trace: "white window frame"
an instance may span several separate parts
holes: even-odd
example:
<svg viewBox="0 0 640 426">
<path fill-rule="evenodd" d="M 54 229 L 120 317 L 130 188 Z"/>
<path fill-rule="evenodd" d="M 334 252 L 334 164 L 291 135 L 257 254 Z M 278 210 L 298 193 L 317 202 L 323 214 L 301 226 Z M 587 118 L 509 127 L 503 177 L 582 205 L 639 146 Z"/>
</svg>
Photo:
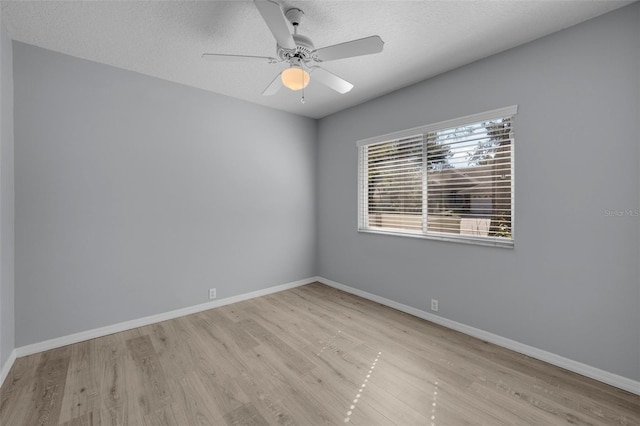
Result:
<svg viewBox="0 0 640 426">
<path fill-rule="evenodd" d="M 386 134 L 357 141 L 358 155 L 358 207 L 357 214 L 358 232 L 392 235 L 430 239 L 508 248 L 513 248 L 515 239 L 515 199 L 514 194 L 515 190 L 515 144 L 512 137 L 510 162 L 511 172 L 511 238 L 477 236 L 430 232 L 426 226 L 427 216 L 427 173 L 423 173 L 423 230 L 419 231 L 370 227 L 366 222 L 368 218 L 368 181 L 365 177 L 367 172 L 367 150 L 362 148 L 369 145 L 403 139 L 418 135 L 459 127 L 505 118 L 513 118 L 517 113 L 518 105 L 510 106 L 480 113 Z M 423 144 L 425 162 L 427 145 L 425 137 Z"/>
</svg>

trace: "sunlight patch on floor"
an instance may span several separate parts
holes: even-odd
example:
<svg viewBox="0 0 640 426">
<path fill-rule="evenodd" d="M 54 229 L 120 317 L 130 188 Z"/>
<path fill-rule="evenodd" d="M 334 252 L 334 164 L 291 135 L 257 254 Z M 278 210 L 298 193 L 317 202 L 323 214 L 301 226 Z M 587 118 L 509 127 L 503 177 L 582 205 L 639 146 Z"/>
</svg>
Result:
<svg viewBox="0 0 640 426">
<path fill-rule="evenodd" d="M 367 384 L 376 366 L 376 365 L 380 358 L 382 352 L 378 352 L 377 356 L 370 367 L 370 368 L 354 399 L 352 404 L 346 414 L 344 421 L 345 424 L 349 422 L 357 403 L 358 403 Z"/>
<path fill-rule="evenodd" d="M 320 356 L 330 345 L 337 337 L 341 332 L 341 330 L 337 330 L 339 331 L 330 339 L 329 340 L 325 345 L 316 355 L 316 356 Z"/>
<path fill-rule="evenodd" d="M 435 387 L 433 393 L 432 405 L 431 414 L 431 426 L 436 426 L 436 421 L 435 423 L 436 417 L 437 398 L 438 392 L 438 383 L 437 381 L 434 383 Z"/>
</svg>

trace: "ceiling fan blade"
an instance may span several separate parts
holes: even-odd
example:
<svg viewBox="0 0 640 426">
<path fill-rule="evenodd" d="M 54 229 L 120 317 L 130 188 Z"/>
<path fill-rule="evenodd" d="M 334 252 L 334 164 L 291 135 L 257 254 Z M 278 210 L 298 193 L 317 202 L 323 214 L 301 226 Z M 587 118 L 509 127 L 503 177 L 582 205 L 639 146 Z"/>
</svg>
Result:
<svg viewBox="0 0 640 426">
<path fill-rule="evenodd" d="M 205 53 L 201 55 L 203 59 L 214 62 L 240 62 L 261 61 L 265 61 L 269 63 L 273 63 L 278 62 L 276 58 L 270 57 L 257 56 L 241 55 L 217 54 L 209 53 Z"/>
<path fill-rule="evenodd" d="M 323 68 L 317 66 L 313 66 L 308 68 L 312 76 L 311 79 L 319 82 L 336 91 L 341 94 L 347 93 L 353 88 L 353 84 L 352 84 L 332 73 Z"/>
<path fill-rule="evenodd" d="M 315 55 L 322 62 L 340 59 L 377 53 L 383 50 L 384 43 L 378 35 L 342 43 L 321 48 L 314 51 Z"/>
<path fill-rule="evenodd" d="M 253 0 L 256 6 L 273 35 L 279 45 L 288 49 L 295 49 L 296 45 L 289 28 L 287 20 L 279 4 L 268 0 Z"/>
<path fill-rule="evenodd" d="M 271 83 L 266 87 L 262 93 L 263 96 L 270 96 L 276 93 L 283 85 L 281 79 L 281 73 L 278 73 Z"/>
</svg>

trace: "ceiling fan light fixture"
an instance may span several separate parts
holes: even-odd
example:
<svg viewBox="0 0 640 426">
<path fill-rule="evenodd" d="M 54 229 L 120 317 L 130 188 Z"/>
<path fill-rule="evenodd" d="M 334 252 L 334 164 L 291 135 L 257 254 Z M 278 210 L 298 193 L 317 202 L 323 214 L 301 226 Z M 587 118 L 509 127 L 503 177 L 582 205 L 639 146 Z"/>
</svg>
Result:
<svg viewBox="0 0 640 426">
<path fill-rule="evenodd" d="M 281 73 L 281 80 L 283 85 L 293 91 L 300 90 L 307 87 L 310 81 L 310 76 L 308 72 L 300 67 L 294 66 L 288 68 Z"/>
</svg>

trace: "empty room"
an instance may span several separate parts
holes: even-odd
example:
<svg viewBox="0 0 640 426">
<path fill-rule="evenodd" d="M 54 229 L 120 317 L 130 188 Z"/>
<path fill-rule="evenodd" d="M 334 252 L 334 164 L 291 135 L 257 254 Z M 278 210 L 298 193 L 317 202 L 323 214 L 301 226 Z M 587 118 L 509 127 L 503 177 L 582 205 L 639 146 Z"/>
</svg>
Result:
<svg viewBox="0 0 640 426">
<path fill-rule="evenodd" d="M 251 1 L 0 1 L 0 426 L 211 425 L 640 425 L 640 1 L 555 0 L 331 1 L 259 0 Z"/>
</svg>

